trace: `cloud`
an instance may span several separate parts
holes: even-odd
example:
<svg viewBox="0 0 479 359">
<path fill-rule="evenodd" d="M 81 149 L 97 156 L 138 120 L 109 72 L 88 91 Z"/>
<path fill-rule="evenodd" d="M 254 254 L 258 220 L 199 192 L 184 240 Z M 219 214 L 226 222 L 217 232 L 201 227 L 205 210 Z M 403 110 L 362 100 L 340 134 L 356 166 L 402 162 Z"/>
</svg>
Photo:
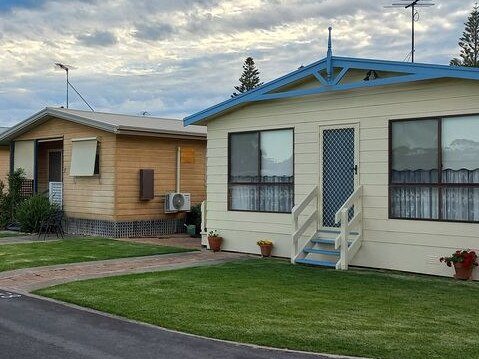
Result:
<svg viewBox="0 0 479 359">
<path fill-rule="evenodd" d="M 77 38 L 83 46 L 108 46 L 115 45 L 118 41 L 114 34 L 110 32 L 106 31 L 97 31 L 90 34 L 85 34 L 77 35 Z"/>
<path fill-rule="evenodd" d="M 163 40 L 169 37 L 174 33 L 175 33 L 175 29 L 171 25 L 164 23 L 165 24 L 159 23 L 150 25 L 148 24 L 143 24 L 141 23 L 136 25 L 136 32 L 135 30 L 134 35 L 137 39 L 141 40 L 154 41 Z"/>
<path fill-rule="evenodd" d="M 20 121 L 46 106 L 65 105 L 65 73 L 53 71 L 53 63 L 60 62 L 75 66 L 70 73 L 70 81 L 96 110 L 137 114 L 146 111 L 156 116 L 182 117 L 229 98 L 241 74 L 244 58 L 252 56 L 260 71 L 261 80 L 266 82 L 324 57 L 326 53 L 328 26 L 333 25 L 333 51 L 335 55 L 385 59 L 402 61 L 410 51 L 410 13 L 403 9 L 384 9 L 391 1 L 349 0 L 188 0 L 167 1 L 160 0 L 0 0 L 0 126 Z M 446 64 L 460 52 L 457 43 L 474 0 L 450 0 L 438 3 L 434 7 L 419 9 L 420 18 L 416 25 L 416 61 Z M 71 93 L 71 107 L 87 108 L 76 95 Z"/>
</svg>

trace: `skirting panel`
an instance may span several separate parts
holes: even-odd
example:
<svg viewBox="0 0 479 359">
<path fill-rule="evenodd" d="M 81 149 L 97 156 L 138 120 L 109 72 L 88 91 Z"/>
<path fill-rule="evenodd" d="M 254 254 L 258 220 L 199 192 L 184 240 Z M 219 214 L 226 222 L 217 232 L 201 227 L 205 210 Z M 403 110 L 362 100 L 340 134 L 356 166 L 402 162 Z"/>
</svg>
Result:
<svg viewBox="0 0 479 359">
<path fill-rule="evenodd" d="M 185 232 L 184 219 L 162 219 L 154 220 L 134 221 L 118 222 L 102 220 L 83 219 L 73 218 L 66 218 L 65 223 L 65 231 L 70 234 L 89 235 L 118 238 L 133 237 L 144 237 L 180 233 Z"/>
</svg>

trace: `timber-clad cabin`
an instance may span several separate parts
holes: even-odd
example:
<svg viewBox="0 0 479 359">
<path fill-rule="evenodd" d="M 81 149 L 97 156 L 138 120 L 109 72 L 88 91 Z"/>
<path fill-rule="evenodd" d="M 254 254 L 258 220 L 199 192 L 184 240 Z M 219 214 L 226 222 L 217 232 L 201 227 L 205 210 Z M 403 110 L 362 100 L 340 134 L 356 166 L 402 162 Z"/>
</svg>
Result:
<svg viewBox="0 0 479 359">
<path fill-rule="evenodd" d="M 190 194 L 191 205 L 200 203 L 205 197 L 205 168 L 206 130 L 199 126 L 184 128 L 180 120 L 84 111 L 60 108 L 46 108 L 0 134 L 0 171 L 6 172 L 2 149 L 7 146 L 10 158 L 9 171 L 22 168 L 31 184 L 31 193 L 44 193 L 63 208 L 66 218 L 66 230 L 70 233 L 119 237 L 158 235 L 183 231 L 185 211 L 165 211 L 165 196 L 169 193 L 181 192 Z"/>
<path fill-rule="evenodd" d="M 202 228 L 219 230 L 225 250 L 259 254 L 258 239 L 270 239 L 274 242 L 273 255 L 290 258 L 292 263 L 315 265 L 340 269 L 358 266 L 451 276 L 451 269 L 440 263 L 439 258 L 460 249 L 479 249 L 479 69 L 333 56 L 329 45 L 327 57 L 245 93 L 185 118 L 184 125 L 202 125 L 208 128 L 207 155 L 207 188 L 206 215 Z M 473 277 L 479 278 L 476 268 Z"/>
<path fill-rule="evenodd" d="M 7 180 L 7 176 L 9 169 L 10 156 L 9 151 L 9 146 L 7 145 L 1 145 L 0 143 L 0 181 L 6 182 Z M 7 127 L 0 127 L 0 135 L 8 129 Z"/>
</svg>

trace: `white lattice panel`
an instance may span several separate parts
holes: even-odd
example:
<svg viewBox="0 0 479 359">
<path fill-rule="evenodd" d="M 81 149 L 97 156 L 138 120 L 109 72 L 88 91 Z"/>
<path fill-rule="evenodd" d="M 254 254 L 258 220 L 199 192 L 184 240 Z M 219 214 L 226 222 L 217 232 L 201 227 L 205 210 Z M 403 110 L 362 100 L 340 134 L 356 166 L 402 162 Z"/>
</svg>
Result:
<svg viewBox="0 0 479 359">
<path fill-rule="evenodd" d="M 49 197 L 50 203 L 55 204 L 61 209 L 62 209 L 63 197 L 63 183 L 61 182 L 49 182 Z"/>
</svg>

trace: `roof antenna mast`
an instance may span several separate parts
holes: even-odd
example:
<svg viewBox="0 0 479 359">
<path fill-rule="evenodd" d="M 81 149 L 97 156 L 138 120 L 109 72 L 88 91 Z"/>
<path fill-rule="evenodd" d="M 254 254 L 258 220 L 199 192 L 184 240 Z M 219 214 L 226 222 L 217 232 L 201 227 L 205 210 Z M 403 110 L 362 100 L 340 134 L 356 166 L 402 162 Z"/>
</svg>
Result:
<svg viewBox="0 0 479 359">
<path fill-rule="evenodd" d="M 400 8 L 404 7 L 406 9 L 411 8 L 411 53 L 410 51 L 411 58 L 411 62 L 414 63 L 415 53 L 415 23 L 419 18 L 419 14 L 416 10 L 416 7 L 430 7 L 436 4 L 430 2 L 430 0 L 398 0 L 402 2 L 392 4 L 384 7 L 389 8 Z"/>
<path fill-rule="evenodd" d="M 69 79 L 69 70 L 71 69 L 75 69 L 73 66 L 67 65 L 60 63 L 55 63 L 55 69 L 64 70 L 65 70 L 66 74 L 66 107 L 68 110 L 69 106 L 69 87 L 71 87 L 75 92 L 83 101 L 90 109 L 93 113 L 95 111 L 94 110 L 90 105 L 77 90 L 70 82 Z"/>
<path fill-rule="evenodd" d="M 328 27 L 329 34 L 328 37 L 328 41 L 327 60 L 327 69 L 326 67 L 327 73 L 327 78 L 328 82 L 331 81 L 333 72 L 332 63 L 332 40 L 331 38 L 332 26 Z"/>
</svg>

